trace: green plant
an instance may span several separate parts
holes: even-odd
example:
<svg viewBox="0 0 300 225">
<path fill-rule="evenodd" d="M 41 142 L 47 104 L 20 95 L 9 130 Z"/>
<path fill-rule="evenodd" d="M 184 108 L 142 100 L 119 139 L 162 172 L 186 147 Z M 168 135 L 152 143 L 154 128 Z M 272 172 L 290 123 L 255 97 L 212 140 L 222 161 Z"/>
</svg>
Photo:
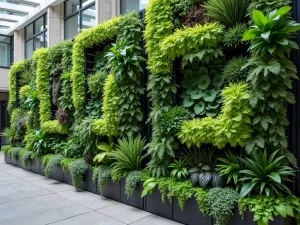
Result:
<svg viewBox="0 0 300 225">
<path fill-rule="evenodd" d="M 126 177 L 125 192 L 127 196 L 127 198 L 131 197 L 136 187 L 138 182 L 140 182 L 140 178 L 142 173 L 141 171 L 130 171 Z"/>
<path fill-rule="evenodd" d="M 182 72 L 184 76 L 180 86 L 183 87 L 183 91 L 181 97 L 183 100 L 183 105 L 189 112 L 190 117 L 201 116 L 209 116 L 213 117 L 218 114 L 221 106 L 222 100 L 220 95 L 221 91 L 224 81 L 220 74 L 223 68 L 224 60 L 215 60 L 212 64 L 208 65 L 204 64 L 193 64 Z"/>
<path fill-rule="evenodd" d="M 62 80 L 61 85 L 60 92 L 58 100 L 58 105 L 64 109 L 68 111 L 73 112 L 74 108 L 72 100 L 72 89 L 71 74 L 72 73 L 68 72 L 62 75 L 61 75 L 60 79 Z"/>
<path fill-rule="evenodd" d="M 169 36 L 164 38 L 160 45 L 161 50 L 170 60 L 174 60 L 177 57 L 185 56 L 186 54 L 195 53 L 201 50 L 206 49 L 215 49 L 221 40 L 224 26 L 217 23 L 207 23 L 209 24 L 199 25 L 199 24 L 191 28 L 184 28 L 183 30 L 177 29 L 173 34 Z"/>
<path fill-rule="evenodd" d="M 225 158 L 220 158 L 218 159 L 220 162 L 218 166 L 219 166 L 220 170 L 219 172 L 221 176 L 227 178 L 227 184 L 229 184 L 232 182 L 236 185 L 236 189 L 239 190 L 240 188 L 240 180 L 239 180 L 241 176 L 240 171 L 244 170 L 245 169 L 245 165 L 243 163 L 238 157 L 234 155 L 230 152 L 227 152 Z"/>
<path fill-rule="evenodd" d="M 271 12 L 272 11 L 280 8 L 286 6 L 291 5 L 291 1 L 289 0 L 251 0 L 247 10 L 247 16 L 250 17 L 251 17 L 253 10 L 259 10 L 266 14 Z"/>
<path fill-rule="evenodd" d="M 101 105 L 101 101 L 98 99 L 93 98 L 90 100 L 89 101 L 85 107 L 86 111 L 86 113 L 87 113 L 89 117 L 96 119 L 99 119 L 102 115 Z"/>
<path fill-rule="evenodd" d="M 243 57 L 241 56 L 239 57 L 235 57 L 230 60 L 224 68 L 223 73 L 222 75 L 224 80 L 227 84 L 232 83 L 237 83 L 241 81 L 245 81 L 247 80 L 248 70 L 243 68 L 247 63 L 249 59 L 247 57 Z"/>
<path fill-rule="evenodd" d="M 190 10 L 185 16 L 185 17 L 181 19 L 181 25 L 184 27 L 192 27 L 196 25 L 197 24 L 202 24 L 202 25 L 209 22 L 209 18 L 206 16 L 206 12 L 205 8 L 201 5 L 193 5 Z M 180 1 L 184 3 L 185 5 L 185 1 Z"/>
<path fill-rule="evenodd" d="M 157 184 L 157 180 L 154 178 L 150 178 L 146 180 L 143 183 L 143 193 L 142 191 L 141 197 L 145 197 L 148 194 L 152 194 Z"/>
<path fill-rule="evenodd" d="M 20 78 L 20 82 L 21 86 L 27 85 L 30 84 L 32 75 L 31 72 L 32 71 L 26 70 L 22 72 Z"/>
<path fill-rule="evenodd" d="M 207 11 L 207 16 L 217 21 L 222 23 L 227 26 L 232 27 L 240 23 L 245 21 L 245 16 L 249 1 L 250 0 L 225 0 L 221 2 L 217 0 L 208 0 L 204 7 Z"/>
<path fill-rule="evenodd" d="M 251 29 L 245 32 L 243 39 L 245 41 L 252 41 L 250 49 L 254 55 L 263 57 L 269 54 L 274 56 L 278 56 L 282 58 L 287 54 L 289 56 L 291 48 L 298 49 L 297 43 L 291 40 L 293 38 L 292 34 L 299 30 L 300 30 L 300 23 L 290 20 L 284 16 L 293 8 L 289 6 L 285 6 L 277 10 L 272 11 L 265 16 L 261 11 L 253 10 L 252 19 L 256 25 Z"/>
<path fill-rule="evenodd" d="M 215 159 L 214 151 L 212 150 L 203 150 L 201 153 L 201 158 L 202 158 L 201 162 L 197 167 L 193 168 L 188 171 L 190 173 L 192 184 L 195 185 L 198 183 L 200 186 L 204 188 L 210 185 L 213 187 L 221 187 L 223 183 L 221 177 L 219 173 L 219 169 L 216 164 L 217 159 L 213 160 L 214 157 Z"/>
<path fill-rule="evenodd" d="M 118 135 L 119 121 L 119 109 L 120 97 L 119 88 L 116 82 L 113 74 L 109 74 L 107 78 L 105 84 L 102 109 L 103 113 L 103 118 L 98 120 L 95 120 L 92 128 L 94 133 L 101 136 L 116 136 Z"/>
<path fill-rule="evenodd" d="M 25 94 L 25 96 L 24 101 L 20 100 L 22 101 L 21 104 L 24 109 L 31 110 L 34 108 L 38 107 L 39 103 L 38 92 L 36 91 L 31 91 Z"/>
<path fill-rule="evenodd" d="M 10 145 L 5 145 L 1 147 L 1 150 L 4 154 L 9 155 L 10 155 L 10 152 L 13 147 Z"/>
<path fill-rule="evenodd" d="M 142 165 L 142 163 L 143 159 L 147 156 L 143 153 L 145 143 L 145 139 L 141 139 L 141 138 L 142 137 L 138 136 L 134 138 L 132 137 L 119 139 L 116 148 L 116 150 L 111 152 L 109 155 L 112 160 L 114 160 L 114 163 L 112 165 L 113 169 L 113 173 L 124 173 L 129 172 L 133 170 L 140 170 Z"/>
<path fill-rule="evenodd" d="M 13 159 L 17 160 L 15 159 L 18 159 L 19 153 L 23 150 L 25 149 L 20 147 L 16 147 L 14 148 L 10 151 L 10 155 Z"/>
<path fill-rule="evenodd" d="M 31 151 L 27 151 L 21 156 L 22 166 L 23 164 L 24 168 L 28 168 L 29 161 L 30 161 L 33 155 L 33 152 Z"/>
<path fill-rule="evenodd" d="M 74 162 L 73 162 L 70 167 L 70 171 L 72 178 L 73 184 L 76 190 L 79 190 L 81 185 L 83 181 L 83 177 L 86 172 L 88 168 L 88 166 L 84 160 L 78 160 Z"/>
<path fill-rule="evenodd" d="M 160 132 L 165 135 L 172 135 L 178 132 L 183 121 L 188 118 L 188 114 L 186 110 L 182 107 L 178 106 L 171 108 L 161 116 L 160 120 L 157 122 L 159 122 Z"/>
<path fill-rule="evenodd" d="M 17 141 L 17 138 L 16 129 L 12 126 L 10 127 L 5 128 L 1 134 L 1 136 L 7 137 L 6 138 L 7 142 L 11 145 L 13 146 L 15 145 Z"/>
<path fill-rule="evenodd" d="M 61 169 L 62 167 L 63 172 L 69 172 L 70 174 L 72 164 L 76 161 L 77 161 L 77 159 L 71 158 L 63 158 L 60 163 Z"/>
<path fill-rule="evenodd" d="M 184 161 L 189 168 L 193 168 L 198 167 L 198 165 L 202 163 L 203 159 L 203 150 L 199 149 L 201 148 L 197 148 L 193 147 L 195 148 L 185 150 L 185 151 L 180 152 L 180 156 Z"/>
<path fill-rule="evenodd" d="M 229 28 L 224 34 L 223 40 L 223 44 L 228 47 L 232 47 L 232 46 L 236 47 L 244 42 L 241 40 L 243 39 L 243 35 L 247 30 L 247 25 L 244 23 L 238 23 L 233 27 Z"/>
<path fill-rule="evenodd" d="M 294 196 L 280 197 L 275 198 L 273 197 L 258 196 L 253 198 L 244 198 L 239 200 L 240 213 L 242 217 L 247 208 L 254 213 L 254 220 L 260 225 L 269 225 L 270 221 L 274 221 L 274 216 L 280 216 L 284 218 L 289 217 L 294 217 L 298 225 L 299 222 L 299 209 L 300 203 L 298 198 Z"/>
<path fill-rule="evenodd" d="M 57 119 L 59 123 L 63 125 L 67 125 L 69 122 L 69 114 L 68 110 L 64 109 L 65 108 L 58 107 L 57 111 L 56 109 L 55 118 Z"/>
<path fill-rule="evenodd" d="M 250 138 L 252 130 L 250 128 L 252 110 L 249 104 L 250 94 L 247 84 L 241 82 L 237 84 L 231 84 L 222 91 L 223 105 L 221 113 L 215 119 L 208 117 L 201 119 L 196 119 L 183 122 L 180 130 L 177 135 L 182 144 L 183 142 L 189 147 L 194 144 L 198 147 L 202 144 L 209 143 L 221 149 L 228 143 L 232 146 L 240 145 L 244 146 L 246 141 Z"/>
<path fill-rule="evenodd" d="M 108 59 L 105 56 L 109 51 L 111 47 L 111 44 L 107 44 L 109 45 L 105 45 L 103 51 L 97 51 L 95 55 L 94 64 L 94 69 L 95 73 L 100 72 L 104 73 L 108 72 L 107 63 Z"/>
<path fill-rule="evenodd" d="M 227 188 L 214 188 L 210 190 L 209 191 L 209 203 L 210 211 L 209 215 L 215 217 L 216 221 L 216 225 L 227 225 L 229 221 L 233 214 L 233 210 L 238 201 L 238 195 L 233 189 Z"/>
<path fill-rule="evenodd" d="M 107 74 L 104 72 L 98 72 L 94 74 L 93 74 L 88 77 L 88 83 L 89 91 L 94 98 L 97 98 L 102 99 L 103 92 L 104 88 L 105 81 L 107 77 Z"/>
<path fill-rule="evenodd" d="M 209 192 L 205 189 L 200 188 L 196 188 L 195 191 L 194 195 L 197 201 L 200 211 L 205 215 L 209 214 Z"/>
<path fill-rule="evenodd" d="M 76 137 L 73 136 L 73 137 L 68 138 L 67 141 L 63 141 L 60 143 L 55 145 L 53 149 L 55 152 L 55 154 L 59 154 L 62 155 L 67 158 L 71 158 L 76 159 L 82 157 L 85 149 L 81 141 L 81 140 Z"/>
<path fill-rule="evenodd" d="M 109 138 L 108 143 L 101 142 L 97 147 L 97 148 L 102 151 L 94 157 L 93 161 L 97 163 L 101 163 L 109 160 L 109 154 L 114 150 L 115 146 L 114 142 L 113 142 L 112 138 Z"/>
<path fill-rule="evenodd" d="M 97 179 L 98 181 L 98 185 L 100 193 L 102 193 L 104 189 L 104 186 L 110 181 L 111 177 L 112 169 L 109 167 L 102 165 L 101 164 L 98 168 L 98 175 Z"/>
<path fill-rule="evenodd" d="M 182 18 L 186 16 L 192 8 L 194 5 L 198 5 L 198 4 L 203 1 L 200 0 L 174 0 L 173 2 L 174 12 L 180 16 L 180 18 Z"/>
<path fill-rule="evenodd" d="M 180 160 L 174 160 L 174 162 L 169 165 L 169 169 L 170 168 L 172 169 L 171 174 L 171 178 L 180 180 L 184 179 L 188 176 L 188 172 L 186 167 L 185 166 L 185 162 L 183 160 L 179 159 Z"/>
<path fill-rule="evenodd" d="M 240 171 L 241 175 L 240 181 L 242 182 L 242 186 L 240 192 L 241 198 L 251 194 L 257 193 L 261 194 L 265 193 L 267 197 L 268 196 L 273 195 L 278 195 L 282 192 L 286 193 L 291 194 L 291 191 L 285 186 L 284 182 L 289 181 L 289 176 L 295 176 L 295 171 L 291 167 L 284 165 L 283 160 L 286 157 L 282 156 L 278 156 L 278 151 L 273 152 L 268 158 L 266 150 L 263 152 L 252 152 L 252 159 L 246 158 L 247 159 L 239 158 L 245 165 L 246 169 Z"/>
<path fill-rule="evenodd" d="M 29 137 L 30 144 L 34 153 L 35 154 L 39 155 L 46 154 L 49 150 L 49 141 L 45 133 L 41 130 L 37 130 L 39 131 L 35 131 L 35 133 L 31 134 Z"/>
<path fill-rule="evenodd" d="M 108 68 L 111 68 L 111 72 L 115 74 L 117 80 L 121 80 L 125 78 L 124 77 L 128 76 L 134 80 L 138 79 L 137 78 L 136 75 L 143 72 L 140 63 L 143 59 L 142 57 L 136 54 L 139 51 L 141 51 L 141 49 L 133 44 L 128 46 L 126 42 L 118 42 L 115 44 L 113 44 L 113 46 L 110 50 L 106 55 L 108 59 Z"/>
<path fill-rule="evenodd" d="M 97 147 L 100 141 L 100 139 L 93 131 L 93 126 L 94 120 L 91 118 L 87 118 L 80 122 L 82 123 L 76 125 L 74 129 L 74 134 L 77 139 L 81 141 L 82 146 L 84 147 L 84 151 L 83 155 L 87 163 L 88 163 L 92 164 L 94 156 L 95 156 L 97 151 Z"/>
<path fill-rule="evenodd" d="M 59 166 L 61 162 L 61 161 L 63 158 L 63 156 L 59 155 L 54 155 L 50 158 L 49 158 L 46 164 L 45 166 L 44 164 L 44 169 L 45 175 L 48 179 L 49 178 L 55 166 Z"/>
</svg>

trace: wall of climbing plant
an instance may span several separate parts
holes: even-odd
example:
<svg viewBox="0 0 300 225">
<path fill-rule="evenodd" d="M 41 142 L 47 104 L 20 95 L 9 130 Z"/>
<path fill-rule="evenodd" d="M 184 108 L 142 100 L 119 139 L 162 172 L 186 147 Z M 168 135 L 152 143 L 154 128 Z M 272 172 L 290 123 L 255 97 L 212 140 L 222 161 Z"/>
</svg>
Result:
<svg viewBox="0 0 300 225">
<path fill-rule="evenodd" d="M 300 30 L 300 24 L 292 20 L 290 0 L 172 0 L 151 0 L 144 13 L 132 12 L 109 20 L 82 32 L 73 41 L 65 41 L 56 46 L 35 51 L 33 58 L 13 64 L 10 73 L 10 98 L 8 110 L 11 114 L 11 127 L 3 132 L 11 145 L 2 147 L 8 156 L 21 159 L 26 168 L 32 159 L 40 161 L 46 176 L 51 178 L 54 168 L 61 167 L 64 173 L 69 173 L 76 189 L 82 188 L 84 178 L 92 168 L 93 177 L 101 194 L 105 195 L 107 186 L 125 183 L 126 198 L 134 197 L 143 182 L 140 199 L 147 198 L 146 206 L 155 192 L 159 193 L 162 202 L 171 201 L 183 210 L 194 199 L 201 215 L 213 216 L 215 225 L 231 224 L 231 218 L 239 212 L 241 217 L 250 213 L 253 220 L 260 225 L 267 225 L 277 218 L 293 218 L 300 225 L 300 199 L 294 195 L 289 188 L 298 167 L 296 157 L 288 150 L 287 130 L 289 123 L 287 116 L 287 106 L 296 102 L 291 91 L 293 80 L 297 78 L 297 70 L 290 58 L 291 52 L 299 50 L 294 39 L 296 32 Z M 152 126 L 151 140 L 142 136 L 143 120 Z M 144 118 L 146 107 L 143 100 L 146 94 L 151 102 L 151 112 L 148 118 Z M 190 225 L 194 222 L 179 221 Z M 145 84 L 146 73 L 150 77 Z"/>
</svg>

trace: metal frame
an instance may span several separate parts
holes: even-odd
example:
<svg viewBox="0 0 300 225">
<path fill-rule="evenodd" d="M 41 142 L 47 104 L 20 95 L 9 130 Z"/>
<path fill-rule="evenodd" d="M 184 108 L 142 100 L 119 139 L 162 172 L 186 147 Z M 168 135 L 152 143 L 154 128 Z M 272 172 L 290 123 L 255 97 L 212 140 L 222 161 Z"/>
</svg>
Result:
<svg viewBox="0 0 300 225">
<path fill-rule="evenodd" d="M 46 39 L 47 27 L 46 29 L 47 21 L 47 13 L 46 13 L 39 17 L 31 23 L 27 25 L 24 29 L 25 38 L 25 45 L 24 58 L 27 58 L 26 55 L 28 49 L 26 44 L 30 41 L 32 40 L 33 42 L 33 53 L 36 49 L 35 42 L 35 38 L 40 35 L 43 34 L 44 42 L 44 46 L 42 47 L 47 47 L 45 43 L 46 43 Z M 35 34 L 35 24 L 38 19 L 43 18 L 43 22 L 44 30 L 40 31 L 39 33 Z M 26 37 L 26 30 L 31 24 L 33 27 L 33 36 L 29 38 Z"/>
<path fill-rule="evenodd" d="M 12 40 L 13 36 L 4 35 L 0 34 L 0 36 L 6 37 L 10 38 L 10 43 L 8 43 L 0 41 L 0 43 L 1 43 L 5 44 L 10 45 L 9 52 L 10 56 L 9 54 L 9 66 L 0 66 L 0 68 L 2 68 L 9 69 L 11 64 L 12 64 L 13 60 L 12 62 L 12 48 L 13 50 Z"/>
<path fill-rule="evenodd" d="M 66 20 L 67 20 L 72 17 L 77 16 L 79 16 L 79 29 L 82 29 L 82 12 L 91 7 L 95 6 L 95 1 L 83 7 L 82 6 L 82 0 L 79 0 L 79 10 L 78 10 L 75 12 L 67 16 L 66 17 L 66 12 L 67 8 L 66 5 L 68 1 L 70 1 L 71 0 L 66 0 L 64 3 L 64 39 L 66 39 Z"/>
</svg>

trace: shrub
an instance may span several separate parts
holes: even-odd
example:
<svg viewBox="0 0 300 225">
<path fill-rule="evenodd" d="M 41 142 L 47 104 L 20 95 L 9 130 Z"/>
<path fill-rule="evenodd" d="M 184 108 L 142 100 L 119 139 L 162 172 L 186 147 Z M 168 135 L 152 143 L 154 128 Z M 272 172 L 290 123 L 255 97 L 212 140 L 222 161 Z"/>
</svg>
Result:
<svg viewBox="0 0 300 225">
<path fill-rule="evenodd" d="M 291 194 L 291 191 L 285 186 L 284 182 L 290 181 L 288 177 L 291 176 L 295 176 L 295 171 L 291 167 L 284 165 L 283 160 L 286 158 L 283 156 L 277 156 L 278 151 L 273 152 L 268 158 L 267 155 L 267 151 L 257 153 L 252 151 L 252 159 L 246 158 L 247 159 L 239 158 L 245 165 L 246 169 L 240 171 L 241 175 L 240 181 L 242 182 L 242 185 L 240 193 L 241 198 L 242 198 L 250 194 L 259 193 L 261 196 L 264 192 L 266 196 L 275 195 L 281 195 L 281 192 Z"/>
<path fill-rule="evenodd" d="M 104 190 L 104 186 L 111 180 L 111 176 L 112 170 L 111 168 L 103 165 L 102 165 L 98 167 L 98 174 L 97 172 L 98 178 L 97 176 L 99 190 L 101 194 Z"/>
<path fill-rule="evenodd" d="M 291 5 L 291 1 L 289 0 L 251 0 L 247 10 L 247 16 L 250 17 L 251 17 L 253 10 L 259 10 L 266 14 L 271 12 L 272 11 L 280 8 L 286 6 Z"/>
<path fill-rule="evenodd" d="M 265 16 L 261 11 L 255 10 L 253 11 L 252 18 L 256 26 L 248 30 L 244 35 L 243 40 L 246 41 L 252 40 L 250 49 L 254 55 L 263 57 L 267 54 L 274 56 L 278 56 L 282 58 L 286 55 L 289 56 L 291 48 L 298 49 L 298 46 L 296 42 L 292 41 L 293 35 L 296 31 L 300 30 L 300 24 L 286 18 L 285 15 L 293 8 L 289 6 L 285 6 L 268 14 Z"/>
<path fill-rule="evenodd" d="M 23 167 L 27 169 L 28 167 L 28 165 L 33 155 L 33 152 L 31 151 L 26 151 L 21 157 L 22 165 L 25 166 Z"/>
<path fill-rule="evenodd" d="M 59 166 L 61 162 L 61 161 L 63 158 L 63 156 L 59 155 L 54 155 L 48 159 L 46 164 L 44 164 L 44 169 L 45 175 L 48 179 L 49 178 L 55 166 Z"/>
<path fill-rule="evenodd" d="M 20 147 L 17 147 L 13 148 L 10 152 L 10 156 L 14 159 L 16 160 L 18 158 L 19 154 L 23 149 L 24 151 L 24 149 Z"/>
<path fill-rule="evenodd" d="M 244 42 L 241 40 L 243 39 L 243 35 L 247 30 L 247 25 L 244 23 L 241 23 L 237 24 L 233 27 L 228 29 L 224 34 L 223 40 L 223 44 L 228 47 L 234 46 L 235 47 L 236 47 Z"/>
<path fill-rule="evenodd" d="M 214 217 L 216 220 L 216 225 L 227 225 L 229 221 L 233 214 L 233 210 L 238 201 L 238 195 L 233 189 L 227 188 L 214 188 L 210 190 L 209 191 L 209 203 L 210 211 L 209 215 Z"/>
<path fill-rule="evenodd" d="M 17 142 L 17 138 L 16 129 L 13 126 L 5 128 L 1 134 L 1 136 L 7 137 L 6 138 L 7 142 L 11 145 L 15 145 Z"/>
<path fill-rule="evenodd" d="M 186 165 L 184 161 L 180 159 L 178 160 L 174 160 L 174 162 L 169 165 L 170 166 L 168 167 L 172 169 L 171 174 L 171 178 L 180 180 L 184 179 L 188 176 L 188 172 L 186 167 L 184 166 Z"/>
<path fill-rule="evenodd" d="M 250 0 L 224 0 L 220 2 L 219 0 L 208 0 L 204 7 L 207 11 L 207 15 L 211 18 L 217 21 L 222 23 L 227 26 L 232 27 L 240 23 L 245 21 L 245 16 L 249 1 Z"/>
<path fill-rule="evenodd" d="M 100 98 L 101 100 L 103 93 L 105 81 L 107 77 L 107 74 L 103 72 L 98 72 L 94 74 L 89 76 L 88 79 L 88 83 L 89 91 L 95 99 L 96 98 Z"/>
<path fill-rule="evenodd" d="M 70 167 L 70 171 L 72 178 L 73 184 L 76 190 L 79 190 L 81 185 L 83 181 L 83 177 L 86 172 L 88 168 L 88 166 L 84 160 L 78 160 L 74 162 L 73 162 Z"/>
<path fill-rule="evenodd" d="M 123 138 L 118 140 L 118 145 L 116 146 L 116 150 L 111 152 L 110 155 L 111 159 L 115 161 L 112 165 L 113 169 L 113 173 L 118 173 L 122 174 L 135 170 L 141 170 L 142 160 L 147 156 L 143 153 L 145 142 L 146 141 L 139 136 L 135 138 L 131 137 L 127 138 Z"/>
<path fill-rule="evenodd" d="M 236 83 L 247 80 L 248 71 L 249 70 L 243 67 L 247 64 L 247 63 L 249 59 L 245 57 L 239 56 L 241 57 L 235 57 L 230 60 L 224 68 L 223 73 L 222 75 L 224 80 L 227 84 L 232 83 Z"/>
<path fill-rule="evenodd" d="M 127 196 L 127 198 L 131 197 L 135 189 L 137 184 L 140 180 L 140 177 L 142 173 L 141 171 L 130 171 L 126 177 L 125 192 Z"/>
</svg>

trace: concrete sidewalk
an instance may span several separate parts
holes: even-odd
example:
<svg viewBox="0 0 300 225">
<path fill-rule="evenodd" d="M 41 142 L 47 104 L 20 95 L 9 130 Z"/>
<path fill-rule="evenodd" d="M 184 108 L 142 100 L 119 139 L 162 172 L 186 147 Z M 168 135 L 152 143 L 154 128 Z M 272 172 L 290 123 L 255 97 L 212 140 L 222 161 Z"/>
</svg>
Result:
<svg viewBox="0 0 300 225">
<path fill-rule="evenodd" d="M 127 224 L 138 225 L 181 225 L 175 222 L 132 207 L 88 192 L 82 191 L 78 192 L 74 190 L 74 187 L 54 180 L 48 179 L 40 175 L 15 167 L 4 162 L 4 155 L 0 151 L 0 225 L 44 225 L 48 224 L 59 225 L 123 225 Z"/>
</svg>

